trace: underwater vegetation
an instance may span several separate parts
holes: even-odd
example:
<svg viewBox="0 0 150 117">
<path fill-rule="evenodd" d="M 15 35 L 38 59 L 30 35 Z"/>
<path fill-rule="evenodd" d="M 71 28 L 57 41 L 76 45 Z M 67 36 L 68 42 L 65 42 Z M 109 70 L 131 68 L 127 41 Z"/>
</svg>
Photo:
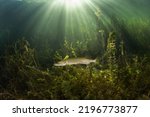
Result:
<svg viewBox="0 0 150 117">
<path fill-rule="evenodd" d="M 35 52 L 36 50 L 31 47 L 28 41 L 23 38 L 7 48 L 5 55 L 0 57 L 0 75 L 1 73 L 0 82 L 0 99 L 149 99 L 150 93 L 150 78 L 149 80 L 150 72 L 150 59 L 148 56 L 128 55 L 127 56 L 126 52 L 123 48 L 125 45 L 121 42 L 118 49 L 121 52 L 117 52 L 115 43 L 116 33 L 111 32 L 108 37 L 107 48 L 105 52 L 103 57 L 97 58 L 96 63 L 92 63 L 88 65 L 74 65 L 52 66 L 48 68 L 44 68 L 38 63 Z M 72 62 L 72 60 L 79 61 L 81 63 L 80 59 L 88 61 L 90 59 L 78 58 L 70 59 L 68 54 L 63 61 L 67 60 Z M 70 47 L 70 52 L 72 49 Z"/>
<path fill-rule="evenodd" d="M 143 14 L 141 6 L 138 10 L 128 7 L 134 12 L 129 12 L 127 8 L 121 7 L 117 4 L 121 4 L 123 1 L 119 0 L 115 2 L 112 0 L 108 0 L 109 2 L 94 0 L 93 4 L 88 0 L 83 0 L 88 2 L 83 5 L 79 3 L 71 9 L 68 2 L 63 9 L 63 7 L 58 5 L 58 3 L 52 4 L 54 2 L 49 2 L 46 5 L 42 2 L 35 2 L 35 0 L 8 0 L 6 3 L 5 0 L 0 0 L 0 27 L 0 99 L 42 99 L 61 100 L 65 99 L 84 100 L 99 100 L 117 99 L 121 100 L 134 99 L 150 99 L 150 32 L 150 16 L 146 15 L 150 13 Z M 139 6 L 143 4 L 145 7 L 146 3 L 140 1 Z M 125 7 L 126 6 L 128 2 L 123 2 Z M 98 5 L 94 7 L 94 1 Z M 130 4 L 136 0 L 134 0 L 129 2 Z M 148 10 L 146 7 L 144 11 Z"/>
</svg>

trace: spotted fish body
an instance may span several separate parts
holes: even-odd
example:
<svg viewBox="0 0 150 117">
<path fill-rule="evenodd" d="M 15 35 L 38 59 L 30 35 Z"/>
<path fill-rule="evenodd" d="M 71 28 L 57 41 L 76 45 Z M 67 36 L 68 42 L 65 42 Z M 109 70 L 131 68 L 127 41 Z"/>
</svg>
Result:
<svg viewBox="0 0 150 117">
<path fill-rule="evenodd" d="M 91 63 L 95 63 L 96 61 L 96 59 L 92 60 L 93 59 L 81 58 L 70 58 L 70 59 L 59 61 L 59 62 L 54 64 L 54 66 L 61 66 L 74 65 L 82 64 L 83 65 L 87 65 Z"/>
</svg>

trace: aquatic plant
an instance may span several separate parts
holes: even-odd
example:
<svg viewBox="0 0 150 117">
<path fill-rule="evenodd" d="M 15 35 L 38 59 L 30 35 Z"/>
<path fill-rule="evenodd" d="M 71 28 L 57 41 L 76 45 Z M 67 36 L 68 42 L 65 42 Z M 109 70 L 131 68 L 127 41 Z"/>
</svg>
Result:
<svg viewBox="0 0 150 117">
<path fill-rule="evenodd" d="M 149 61 L 150 59 L 148 56 L 143 57 L 139 57 L 138 55 L 130 57 L 124 53 L 122 47 L 125 46 L 123 43 L 120 43 L 120 55 L 116 55 L 116 44 L 115 42 L 116 38 L 116 34 L 113 32 L 109 34 L 108 43 L 105 55 L 105 59 L 107 60 L 106 64 L 101 63 L 100 59 L 96 64 L 85 66 L 80 65 L 76 66 L 72 66 L 56 67 L 54 66 L 50 68 L 40 68 L 40 65 L 37 64 L 34 54 L 35 50 L 31 48 L 29 42 L 24 39 L 19 40 L 13 45 L 9 46 L 8 50 L 7 50 L 5 55 L 0 57 L 0 74 L 1 72 L 0 83 L 1 91 L 0 98 L 3 99 L 149 99 L 150 89 L 149 73 L 150 67 Z M 127 64 L 122 64 L 122 60 L 126 60 Z M 66 55 L 63 59 L 69 59 L 69 56 Z M 119 59 L 120 56 L 124 57 L 124 59 Z"/>
</svg>

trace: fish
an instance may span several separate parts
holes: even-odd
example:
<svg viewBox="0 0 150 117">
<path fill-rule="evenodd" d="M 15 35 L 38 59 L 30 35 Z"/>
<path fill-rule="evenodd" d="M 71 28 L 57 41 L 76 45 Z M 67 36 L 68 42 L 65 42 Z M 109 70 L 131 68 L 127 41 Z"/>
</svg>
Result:
<svg viewBox="0 0 150 117">
<path fill-rule="evenodd" d="M 94 59 L 82 58 L 68 58 L 68 59 L 60 61 L 59 62 L 54 64 L 54 66 L 61 67 L 61 66 L 74 65 L 87 65 L 91 63 L 95 63 L 96 61 L 96 59 L 92 60 Z"/>
</svg>

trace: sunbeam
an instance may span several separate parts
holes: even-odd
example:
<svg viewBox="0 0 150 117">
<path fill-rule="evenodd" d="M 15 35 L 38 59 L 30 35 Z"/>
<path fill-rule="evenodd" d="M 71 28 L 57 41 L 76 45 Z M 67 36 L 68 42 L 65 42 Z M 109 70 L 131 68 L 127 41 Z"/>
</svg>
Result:
<svg viewBox="0 0 150 117">
<path fill-rule="evenodd" d="M 81 3 L 81 0 L 61 0 L 64 4 L 70 7 L 76 7 L 80 5 L 81 5 L 82 1 Z"/>
</svg>

